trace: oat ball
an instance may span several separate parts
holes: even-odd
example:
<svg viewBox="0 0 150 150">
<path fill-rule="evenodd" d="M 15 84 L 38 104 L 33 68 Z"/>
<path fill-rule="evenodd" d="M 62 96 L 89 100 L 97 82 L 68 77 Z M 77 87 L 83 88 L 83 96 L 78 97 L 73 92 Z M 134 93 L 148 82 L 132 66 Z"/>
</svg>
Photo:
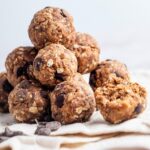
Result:
<svg viewBox="0 0 150 150">
<path fill-rule="evenodd" d="M 80 81 L 74 80 L 76 81 L 71 80 L 69 81 L 65 81 L 57 85 L 54 90 L 51 94 L 50 96 L 51 102 L 52 118 L 53 116 L 54 120 L 61 122 L 63 124 L 68 124 L 76 122 L 83 122 L 89 120 L 90 117 L 94 111 L 95 107 L 95 99 L 92 90 L 88 84 L 82 84 L 82 82 Z"/>
<path fill-rule="evenodd" d="M 15 86 L 21 81 L 25 79 L 29 79 L 33 77 L 33 72 L 32 68 L 33 64 L 33 61 L 37 53 L 37 50 L 33 47 L 19 47 L 15 49 L 7 56 L 5 64 L 7 72 L 7 77 L 9 82 L 14 86 Z"/>
<path fill-rule="evenodd" d="M 33 72 L 35 77 L 44 85 L 54 86 L 59 83 L 65 80 L 70 76 L 74 75 L 77 71 L 77 60 L 75 56 L 71 51 L 67 49 L 63 46 L 59 44 L 51 44 L 45 47 L 46 48 L 41 49 L 35 59 L 33 64 L 34 72 Z"/>
<path fill-rule="evenodd" d="M 75 29 L 73 23 L 73 19 L 71 15 L 66 11 L 64 9 L 52 7 L 47 7 L 37 12 L 34 16 L 29 27 L 28 32 L 30 38 L 33 44 L 36 48 L 40 49 L 44 47 L 49 43 L 58 43 L 63 44 L 65 43 L 68 36 L 75 31 Z"/>
<path fill-rule="evenodd" d="M 36 118 L 38 120 L 43 120 L 45 114 L 47 110 L 47 108 L 49 104 L 49 99 L 46 98 L 48 97 L 47 95 L 48 93 L 41 88 L 38 83 L 33 82 L 33 81 L 24 80 L 18 84 L 10 94 L 8 98 L 9 108 L 10 113 L 12 114 L 17 121 L 22 122 L 28 122 L 26 123 L 34 122 Z"/>
<path fill-rule="evenodd" d="M 98 64 L 99 60 L 100 49 L 98 44 L 96 40 L 90 35 L 85 33 L 75 32 L 77 33 L 73 33 L 70 37 L 69 35 L 68 41 L 65 45 L 66 47 L 74 52 L 77 58 L 78 62 L 78 72 L 80 72 L 82 74 L 88 73 L 95 69 Z"/>
<path fill-rule="evenodd" d="M 124 121 L 135 117 L 144 111 L 144 110 L 146 106 L 146 91 L 143 87 L 136 83 L 133 83 L 125 82 L 116 85 L 112 84 L 108 84 L 102 87 L 97 88 L 96 92 L 95 90 L 95 95 L 97 107 L 99 109 L 105 120 L 109 122 L 114 124 L 123 122 Z"/>
<path fill-rule="evenodd" d="M 8 96 L 10 92 L 11 92 L 13 88 L 11 84 L 10 84 L 7 79 L 7 74 L 5 72 L 1 72 L 3 73 L 0 73 L 0 113 L 7 113 L 8 111 Z"/>
<path fill-rule="evenodd" d="M 89 82 L 91 86 L 94 90 L 98 87 L 100 87 L 106 84 L 112 83 L 113 84 L 119 83 L 123 81 L 121 80 L 129 81 L 130 77 L 129 78 L 129 73 L 127 69 L 126 65 L 116 60 L 112 60 L 108 59 L 108 60 L 103 61 L 100 63 L 98 65 L 95 70 L 91 72 L 90 76 L 90 80 Z"/>
</svg>

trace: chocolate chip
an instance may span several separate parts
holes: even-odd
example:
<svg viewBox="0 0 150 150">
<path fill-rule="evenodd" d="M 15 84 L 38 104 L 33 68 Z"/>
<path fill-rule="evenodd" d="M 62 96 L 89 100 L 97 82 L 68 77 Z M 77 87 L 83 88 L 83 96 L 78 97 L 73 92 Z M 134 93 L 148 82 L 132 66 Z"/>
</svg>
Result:
<svg viewBox="0 0 150 150">
<path fill-rule="evenodd" d="M 143 108 L 142 104 L 138 104 L 137 107 L 136 107 L 134 112 L 138 113 L 137 114 L 141 113 Z"/>
<path fill-rule="evenodd" d="M 54 121 L 46 123 L 46 128 L 50 128 L 52 130 L 50 131 L 55 131 L 59 129 L 61 126 L 60 122 L 56 121 Z"/>
<path fill-rule="evenodd" d="M 4 133 L 5 136 L 10 137 L 14 136 L 14 132 L 10 130 L 10 129 L 6 127 Z"/>
<path fill-rule="evenodd" d="M 59 94 L 56 98 L 56 105 L 60 108 L 63 106 L 64 102 L 64 93 Z"/>
<path fill-rule="evenodd" d="M 4 132 L 0 133 L 0 143 L 12 137 L 20 135 L 27 135 L 23 133 L 24 132 L 18 131 L 13 131 L 11 130 L 7 127 L 6 127 Z"/>
<path fill-rule="evenodd" d="M 19 87 L 25 89 L 29 88 L 30 86 L 30 82 L 27 80 L 23 80 L 20 85 Z"/>
<path fill-rule="evenodd" d="M 92 71 L 90 77 L 89 84 L 94 87 L 96 86 L 95 79 L 96 81 L 96 71 L 94 71 L 96 70 Z"/>
<path fill-rule="evenodd" d="M 35 70 L 40 71 L 41 68 L 43 63 L 45 62 L 41 59 L 43 58 L 36 58 L 33 64 L 35 69 Z"/>
<path fill-rule="evenodd" d="M 62 81 L 64 81 L 63 76 L 63 74 L 55 72 L 55 79 Z"/>
<path fill-rule="evenodd" d="M 49 136 L 51 132 L 50 128 L 42 127 L 37 127 L 36 131 L 35 132 L 36 135 L 42 135 Z"/>
<path fill-rule="evenodd" d="M 60 13 L 63 17 L 67 17 L 67 16 L 66 12 L 62 9 L 61 8 Z"/>
<path fill-rule="evenodd" d="M 3 90 L 8 93 L 10 93 L 12 91 L 13 87 L 8 81 L 9 80 L 5 80 L 3 84 Z"/>
<path fill-rule="evenodd" d="M 17 77 L 17 78 L 21 76 L 26 76 L 28 79 L 28 68 L 32 63 L 33 62 L 28 62 L 26 63 L 22 66 L 18 68 L 16 73 Z"/>
<path fill-rule="evenodd" d="M 110 59 L 106 59 L 106 61 L 113 61 Z"/>
<path fill-rule="evenodd" d="M 52 7 L 48 6 L 43 9 L 46 9 L 50 8 Z"/>
<path fill-rule="evenodd" d="M 6 127 L 4 132 L 0 134 L 0 136 L 13 137 L 14 136 L 21 135 L 25 135 L 23 132 L 19 131 L 13 131 L 8 128 L 8 127 Z"/>
<path fill-rule="evenodd" d="M 123 77 L 120 73 L 116 71 L 116 72 L 113 73 L 118 77 L 124 78 Z"/>
<path fill-rule="evenodd" d="M 41 90 L 40 93 L 41 97 L 46 98 L 44 99 L 49 99 L 48 92 L 48 91 Z"/>
</svg>

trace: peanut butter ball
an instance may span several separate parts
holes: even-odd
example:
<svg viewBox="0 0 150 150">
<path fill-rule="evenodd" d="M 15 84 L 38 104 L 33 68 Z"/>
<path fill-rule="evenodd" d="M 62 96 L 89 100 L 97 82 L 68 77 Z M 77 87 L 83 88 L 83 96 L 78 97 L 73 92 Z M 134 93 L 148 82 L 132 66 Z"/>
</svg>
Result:
<svg viewBox="0 0 150 150">
<path fill-rule="evenodd" d="M 147 95 L 146 91 L 143 87 L 136 83 L 126 82 L 115 85 L 113 84 L 108 84 L 102 87 L 97 88 L 95 92 L 95 95 L 97 107 L 99 109 L 105 120 L 113 124 L 120 123 L 129 119 L 133 118 L 137 116 L 144 111 L 144 110 L 146 106 L 146 95 Z"/>
<path fill-rule="evenodd" d="M 28 30 L 29 36 L 33 44 L 36 48 L 40 49 L 44 47 L 48 44 L 53 43 L 58 43 L 63 44 L 65 43 L 68 36 L 75 31 L 73 24 L 73 19 L 71 15 L 66 11 L 64 9 L 53 7 L 47 7 L 37 12 L 34 16 L 32 20 Z"/>
<path fill-rule="evenodd" d="M 7 77 L 9 82 L 14 86 L 15 86 L 23 80 L 25 79 L 29 79 L 33 78 L 33 71 L 32 69 L 33 61 L 37 53 L 37 50 L 33 47 L 19 47 L 15 49 L 7 56 L 5 64 L 7 72 Z"/>
<path fill-rule="evenodd" d="M 45 116 L 49 103 L 49 99 L 46 98 L 48 97 L 47 95 L 48 93 L 41 88 L 38 83 L 32 82 L 34 81 L 23 80 L 22 82 L 18 84 L 10 94 L 8 98 L 9 108 L 10 113 L 12 114 L 17 121 L 22 122 L 28 122 L 26 123 L 34 122 L 36 118 L 38 120 L 43 120 Z"/>
<path fill-rule="evenodd" d="M 75 76 L 76 79 L 75 80 L 71 79 L 70 81 L 65 81 L 57 85 L 54 90 L 51 94 L 50 96 L 51 102 L 52 118 L 53 116 L 54 120 L 61 122 L 63 124 L 68 124 L 76 122 L 83 122 L 89 120 L 91 116 L 95 109 L 95 100 L 93 92 L 89 85 L 84 83 L 83 78 L 80 82 Z"/>
<path fill-rule="evenodd" d="M 90 35 L 85 33 L 75 32 L 77 33 L 74 33 L 70 36 L 68 38 L 68 42 L 66 42 L 65 46 L 69 49 L 73 51 L 75 54 L 77 58 L 78 62 L 78 72 L 80 72 L 82 74 L 88 73 L 94 70 L 98 64 L 99 60 L 100 49 L 98 44 L 96 40 Z"/>
<path fill-rule="evenodd" d="M 51 87 L 65 80 L 70 76 L 73 76 L 77 71 L 77 60 L 74 54 L 74 53 L 67 49 L 62 45 L 58 44 L 51 44 L 40 50 L 34 61 L 33 66 L 34 72 L 33 72 L 35 77 L 39 80 L 41 84 L 51 86 Z"/>
<path fill-rule="evenodd" d="M 126 65 L 116 60 L 112 60 L 108 59 L 108 60 L 103 61 L 100 63 L 98 65 L 95 70 L 91 72 L 90 76 L 90 80 L 89 82 L 91 86 L 94 90 L 98 87 L 100 87 L 106 84 L 113 83 L 111 84 L 116 84 L 122 82 L 122 80 L 130 81 L 128 80 L 130 80 L 129 73 L 127 69 Z"/>
</svg>

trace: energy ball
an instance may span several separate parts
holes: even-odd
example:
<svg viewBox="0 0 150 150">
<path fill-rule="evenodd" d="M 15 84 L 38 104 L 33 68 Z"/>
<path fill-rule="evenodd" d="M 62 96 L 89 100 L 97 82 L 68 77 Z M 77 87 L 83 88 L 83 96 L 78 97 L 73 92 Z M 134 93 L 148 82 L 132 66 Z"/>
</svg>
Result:
<svg viewBox="0 0 150 150">
<path fill-rule="evenodd" d="M 100 49 L 97 42 L 96 41 L 91 35 L 84 33 L 80 33 L 78 32 L 73 34 L 67 39 L 71 39 L 66 43 L 66 47 L 74 52 L 77 58 L 78 62 L 78 72 L 80 72 L 82 74 L 88 73 L 94 70 L 98 64 L 99 60 Z"/>
<path fill-rule="evenodd" d="M 112 60 L 108 59 L 108 60 L 103 61 L 99 64 L 98 65 L 95 70 L 91 72 L 90 76 L 90 80 L 89 82 L 94 91 L 97 87 L 100 87 L 106 84 L 113 83 L 111 84 L 116 84 L 122 82 L 123 80 L 128 81 L 130 80 L 129 73 L 127 69 L 126 65 L 116 60 Z"/>
<path fill-rule="evenodd" d="M 44 47 L 48 44 L 53 43 L 58 43 L 63 44 L 65 43 L 68 36 L 75 31 L 75 29 L 73 23 L 73 19 L 71 15 L 63 9 L 52 7 L 47 7 L 37 12 L 34 16 L 32 20 L 28 30 L 29 36 L 33 44 L 36 48 L 40 49 Z"/>
<path fill-rule="evenodd" d="M 11 92 L 13 88 L 11 84 L 10 84 L 7 79 L 7 74 L 5 72 L 1 72 L 3 73 L 0 73 L 0 112 L 3 113 L 7 113 L 8 111 L 8 96 L 10 92 Z"/>
<path fill-rule="evenodd" d="M 41 88 L 38 83 L 33 82 L 33 81 L 24 80 L 18 84 L 10 94 L 8 98 L 9 108 L 10 113 L 11 113 L 18 122 L 28 122 L 26 123 L 34 122 L 36 118 L 38 120 L 43 120 L 45 114 L 49 103 L 49 99 L 46 98 L 48 97 L 47 95 L 48 93 Z"/>
<path fill-rule="evenodd" d="M 14 87 L 23 80 L 25 79 L 29 79 L 33 77 L 33 61 L 37 53 L 37 50 L 33 47 L 19 47 L 15 49 L 7 56 L 5 64 L 7 72 L 7 76 L 8 80 Z"/>
<path fill-rule="evenodd" d="M 75 80 L 76 81 L 70 80 L 72 81 L 65 81 L 57 85 L 54 90 L 51 94 L 50 96 L 51 102 L 52 118 L 53 116 L 54 120 L 61 122 L 63 124 L 68 124 L 76 122 L 83 122 L 89 120 L 91 116 L 95 109 L 95 100 L 93 92 L 89 85 L 83 84 L 79 81 Z"/>
<path fill-rule="evenodd" d="M 74 75 L 77 71 L 77 60 L 75 56 L 71 51 L 67 49 L 63 46 L 59 44 L 51 44 L 40 50 L 34 61 L 33 66 L 34 70 L 33 74 L 34 73 L 35 78 L 39 80 L 41 84 L 45 85 L 54 86 L 59 83 L 65 80 L 70 76 Z"/>
<path fill-rule="evenodd" d="M 124 121 L 135 117 L 141 113 L 142 112 L 143 112 L 146 106 L 146 91 L 143 87 L 136 83 L 133 83 L 126 82 L 115 85 L 113 84 L 108 84 L 102 87 L 97 88 L 96 92 L 95 90 L 95 95 L 97 107 L 99 109 L 105 120 L 111 123 L 115 124 L 120 123 Z"/>
</svg>

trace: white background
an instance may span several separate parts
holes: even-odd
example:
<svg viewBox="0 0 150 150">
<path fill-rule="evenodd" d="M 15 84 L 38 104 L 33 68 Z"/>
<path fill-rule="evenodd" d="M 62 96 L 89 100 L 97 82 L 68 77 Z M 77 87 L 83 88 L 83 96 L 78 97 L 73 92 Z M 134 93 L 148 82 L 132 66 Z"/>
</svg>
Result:
<svg viewBox="0 0 150 150">
<path fill-rule="evenodd" d="M 60 7 L 64 8 L 70 12 L 74 17 L 75 26 L 77 31 L 87 32 L 93 35 L 99 42 L 101 46 L 101 59 L 110 58 L 114 58 L 122 61 L 128 65 L 131 70 L 136 69 L 150 69 L 150 0 L 1 0 L 0 3 L 0 71 L 5 69 L 4 66 L 5 59 L 8 53 L 16 47 L 21 46 L 32 45 L 28 37 L 27 30 L 34 13 L 48 5 Z"/>
</svg>

